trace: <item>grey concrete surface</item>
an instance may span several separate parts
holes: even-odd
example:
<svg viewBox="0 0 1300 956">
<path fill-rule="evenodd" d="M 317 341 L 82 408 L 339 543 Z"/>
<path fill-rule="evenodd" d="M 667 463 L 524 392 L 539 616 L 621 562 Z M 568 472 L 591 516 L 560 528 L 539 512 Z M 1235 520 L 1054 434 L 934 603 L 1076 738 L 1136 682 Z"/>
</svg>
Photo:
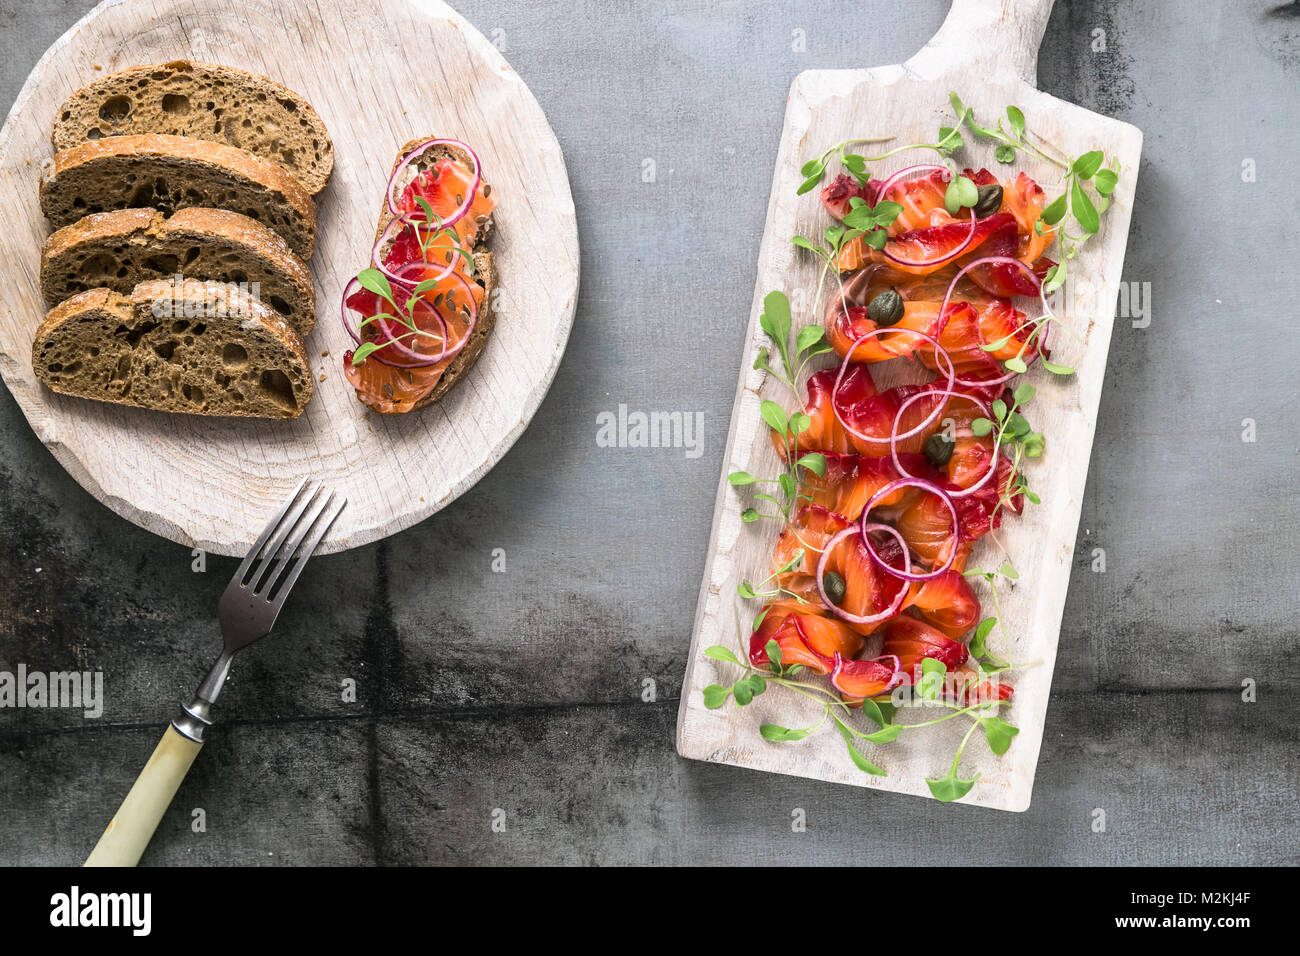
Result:
<svg viewBox="0 0 1300 956">
<path fill-rule="evenodd" d="M 143 860 L 147 864 L 730 863 L 1300 863 L 1296 817 L 1298 680 L 1296 461 L 1300 453 L 1292 276 L 1297 247 L 1292 173 L 1300 132 L 1292 121 L 1300 63 L 1300 8 L 1296 4 L 1058 0 L 1040 56 L 1040 86 L 1058 96 L 1138 124 L 1147 138 L 1124 278 L 1150 285 L 1150 327 L 1116 325 L 1033 808 L 1019 816 L 679 760 L 672 732 L 786 92 L 799 70 L 898 62 L 924 43 L 944 16 L 943 0 L 621 4 L 455 0 L 468 20 L 497 39 L 543 105 L 566 152 L 580 222 L 584 271 L 576 324 L 558 379 L 528 432 L 493 473 L 446 511 L 384 543 L 315 561 L 270 640 L 242 659 L 221 704 L 221 722 Z M 0 412 L 0 668 L 103 668 L 107 702 L 99 720 L 65 710 L 0 710 L 0 863 L 78 863 L 93 844 L 175 706 L 201 675 L 218 639 L 211 611 L 234 562 L 211 557 L 205 574 L 192 573 L 188 550 L 138 530 L 99 506 L 53 461 L 5 391 Z M 0 1 L 0 104 L 8 105 L 43 50 L 92 5 L 86 0 Z M 619 406 L 705 414 L 704 454 L 596 447 L 596 415 Z M 807 810 L 807 833 L 791 833 L 792 809 Z M 505 548 L 507 572 L 491 573 L 492 549 Z M 1106 549 L 1107 573 L 1090 570 L 1094 547 Z M 1258 681 L 1258 702 L 1241 702 L 1245 679 Z M 641 182 L 643 159 L 656 160 L 657 182 Z M 806 31 L 807 51 L 791 50 L 792 30 Z M 356 681 L 358 701 L 343 701 L 341 683 Z M 644 679 L 656 681 L 656 701 L 641 701 Z M 1242 441 L 1243 419 L 1254 420 L 1258 440 Z M 1092 831 L 1096 808 L 1106 811 L 1106 832 Z M 194 810 L 204 810 L 206 832 L 193 833 Z M 1091 49 L 1095 30 L 1105 30 L 1106 52 Z"/>
</svg>

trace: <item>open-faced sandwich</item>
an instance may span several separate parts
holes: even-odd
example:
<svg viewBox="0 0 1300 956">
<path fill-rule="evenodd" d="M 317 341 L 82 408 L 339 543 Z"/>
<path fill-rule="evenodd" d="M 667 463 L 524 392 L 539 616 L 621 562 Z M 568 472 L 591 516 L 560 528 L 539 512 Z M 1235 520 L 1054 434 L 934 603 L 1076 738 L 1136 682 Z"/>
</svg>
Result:
<svg viewBox="0 0 1300 956">
<path fill-rule="evenodd" d="M 495 262 L 483 245 L 490 232 L 497 200 L 483 177 L 478 157 L 467 144 L 451 139 L 431 138 L 409 142 L 399 153 L 388 184 L 369 265 L 344 290 L 343 320 L 357 347 L 344 355 L 345 374 L 361 402 L 382 414 L 405 413 L 439 400 L 463 377 L 482 353 L 495 321 L 491 295 L 496 283 Z"/>
</svg>

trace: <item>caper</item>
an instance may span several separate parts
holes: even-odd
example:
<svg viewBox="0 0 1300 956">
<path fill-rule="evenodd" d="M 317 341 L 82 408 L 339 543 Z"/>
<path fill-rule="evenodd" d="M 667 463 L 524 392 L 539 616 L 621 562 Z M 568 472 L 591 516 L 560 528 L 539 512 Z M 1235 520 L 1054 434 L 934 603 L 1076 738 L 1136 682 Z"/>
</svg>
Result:
<svg viewBox="0 0 1300 956">
<path fill-rule="evenodd" d="M 837 606 L 844 600 L 847 588 L 844 578 L 837 573 L 829 570 L 822 578 L 822 583 L 827 597 Z"/>
<path fill-rule="evenodd" d="M 936 432 L 928 437 L 924 443 L 924 453 L 935 467 L 941 468 L 947 465 L 953 453 L 954 443 L 942 432 Z"/>
<path fill-rule="evenodd" d="M 977 200 L 974 210 L 977 218 L 983 218 L 992 215 L 998 211 L 1002 203 L 1003 191 L 1001 185 L 995 183 L 978 187 Z"/>
<path fill-rule="evenodd" d="M 902 297 L 897 291 L 890 289 L 874 296 L 868 305 L 867 314 L 869 319 L 878 326 L 882 327 L 894 325 L 904 317 L 904 303 Z"/>
</svg>

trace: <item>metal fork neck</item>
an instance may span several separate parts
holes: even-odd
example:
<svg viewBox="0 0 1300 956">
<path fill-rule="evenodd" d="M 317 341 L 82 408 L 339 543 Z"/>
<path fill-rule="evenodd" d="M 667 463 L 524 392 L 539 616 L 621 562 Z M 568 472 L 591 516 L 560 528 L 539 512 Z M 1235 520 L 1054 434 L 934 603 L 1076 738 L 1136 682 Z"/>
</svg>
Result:
<svg viewBox="0 0 1300 956">
<path fill-rule="evenodd" d="M 183 735 L 202 744 L 206 729 L 213 724 L 211 710 L 228 676 L 234 653 L 229 650 L 223 650 L 191 702 L 183 706 L 180 713 L 172 722 L 173 727 Z"/>
</svg>

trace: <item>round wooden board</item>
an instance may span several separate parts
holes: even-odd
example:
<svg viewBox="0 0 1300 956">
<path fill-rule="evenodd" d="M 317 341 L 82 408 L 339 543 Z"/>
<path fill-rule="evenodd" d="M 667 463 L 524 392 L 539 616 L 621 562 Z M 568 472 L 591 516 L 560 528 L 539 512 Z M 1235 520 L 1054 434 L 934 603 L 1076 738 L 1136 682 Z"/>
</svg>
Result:
<svg viewBox="0 0 1300 956">
<path fill-rule="evenodd" d="M 555 375 L 572 325 L 580 273 L 575 213 L 561 150 L 535 98 L 488 40 L 438 0 L 345 0 L 322 5 L 310 0 L 107 0 L 90 13 L 47 51 L 26 82 L 0 134 L 0 258 L 9 265 L 0 296 L 0 372 L 39 438 L 85 488 L 123 517 L 175 541 L 227 556 L 245 553 L 278 503 L 305 473 L 326 481 L 350 502 L 320 549 L 331 553 L 380 539 L 430 516 L 470 487 L 500 459 L 525 428 Z M 45 311 L 38 285 L 40 245 L 51 229 L 38 208 L 39 170 L 52 154 L 50 134 L 57 108 L 75 89 L 118 69 L 182 58 L 225 64 L 269 76 L 304 96 L 325 119 L 337 158 L 331 182 L 319 196 L 318 248 L 312 261 L 319 323 L 306 345 L 318 377 L 313 402 L 298 420 L 281 422 L 175 415 L 57 396 L 36 382 L 31 365 L 31 338 Z M 343 378 L 342 355 L 350 343 L 338 317 L 341 289 L 366 262 L 390 167 L 402 143 L 430 134 L 460 138 L 475 146 L 499 203 L 492 245 L 500 275 L 496 329 L 476 366 L 442 401 L 417 412 L 393 417 L 367 413 Z"/>
</svg>

